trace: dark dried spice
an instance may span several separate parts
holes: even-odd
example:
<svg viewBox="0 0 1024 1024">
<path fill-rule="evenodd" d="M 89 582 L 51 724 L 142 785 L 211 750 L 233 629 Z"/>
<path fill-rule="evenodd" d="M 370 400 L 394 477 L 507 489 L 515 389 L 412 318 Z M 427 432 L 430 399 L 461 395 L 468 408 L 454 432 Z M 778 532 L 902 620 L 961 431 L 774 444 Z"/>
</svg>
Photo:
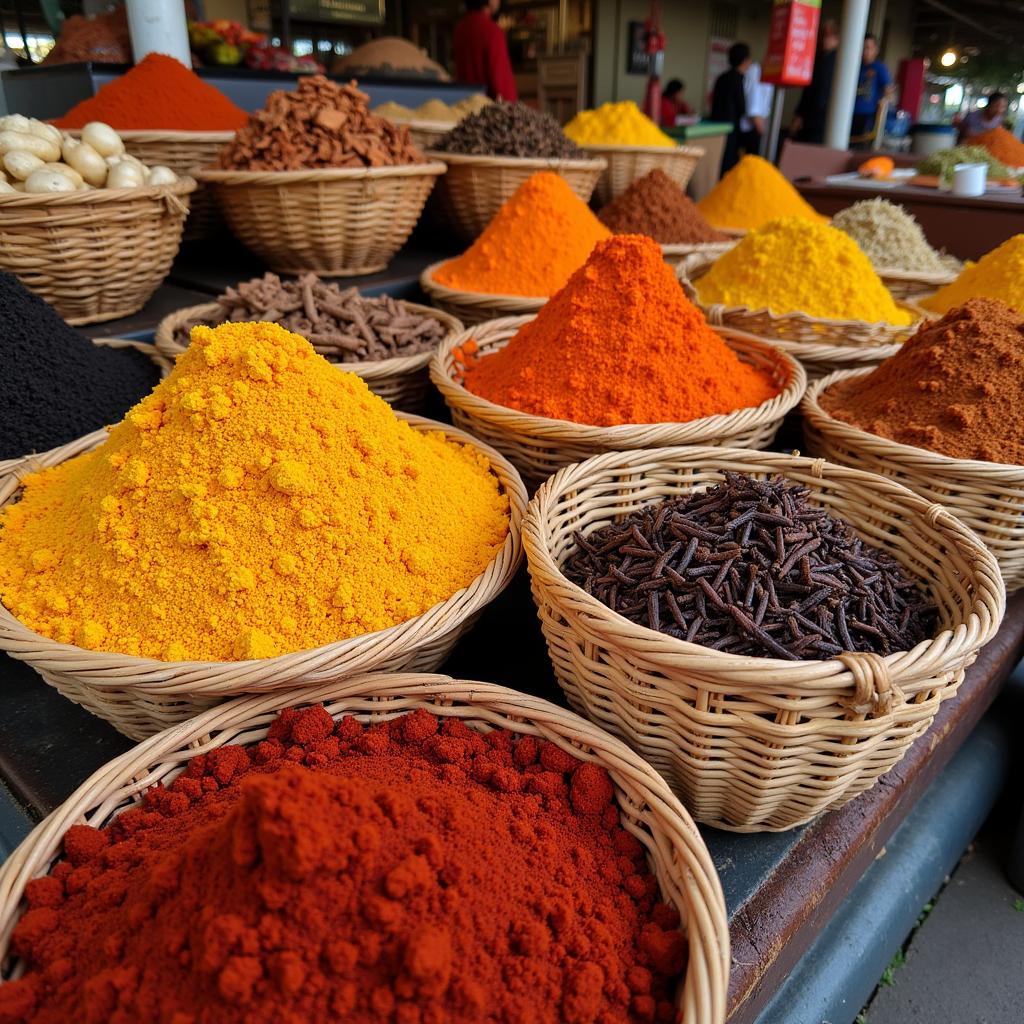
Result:
<svg viewBox="0 0 1024 1024">
<path fill-rule="evenodd" d="M 583 159 L 586 155 L 574 142 L 564 135 L 557 121 L 550 114 L 536 111 L 522 103 L 496 102 L 465 118 L 436 144 L 437 151 L 468 155 L 492 155 L 534 158 Z"/>
<path fill-rule="evenodd" d="M 933 634 L 937 619 L 935 608 L 891 554 L 863 542 L 844 521 L 809 503 L 807 489 L 778 477 L 766 481 L 728 473 L 724 483 L 701 493 L 640 510 L 622 521 L 576 539 L 578 546 L 563 569 L 569 579 L 628 619 L 672 636 L 728 653 L 795 660 L 829 658 L 845 650 L 886 654 L 910 648 Z"/>
</svg>

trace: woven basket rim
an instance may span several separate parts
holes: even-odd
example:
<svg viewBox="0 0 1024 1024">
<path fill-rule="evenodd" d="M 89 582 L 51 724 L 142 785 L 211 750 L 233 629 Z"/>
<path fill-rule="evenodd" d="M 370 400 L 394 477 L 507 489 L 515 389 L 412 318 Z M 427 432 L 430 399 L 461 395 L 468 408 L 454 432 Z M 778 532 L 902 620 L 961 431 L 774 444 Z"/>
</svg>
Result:
<svg viewBox="0 0 1024 1024">
<path fill-rule="evenodd" d="M 161 200 L 169 196 L 177 197 L 190 194 L 199 186 L 196 178 L 190 175 L 179 175 L 177 181 L 172 184 L 153 186 L 144 185 L 126 188 L 79 189 L 69 192 L 35 194 L 21 193 L 0 193 L 0 207 L 64 207 L 81 205 L 88 206 L 112 203 L 120 203 L 143 199 Z"/>
<path fill-rule="evenodd" d="M 754 411 L 765 420 L 779 418 L 797 406 L 806 388 L 806 373 L 798 359 L 768 342 L 744 332 L 724 327 L 711 327 L 735 352 L 730 340 L 737 342 L 741 348 L 756 349 L 773 359 L 776 368 L 785 368 L 787 383 L 779 393 L 759 405 L 687 421 L 640 424 L 622 424 L 605 427 L 540 416 L 497 404 L 470 391 L 452 377 L 446 363 L 453 349 L 470 340 L 477 341 L 481 333 L 490 332 L 495 336 L 484 339 L 480 347 L 489 346 L 512 336 L 523 326 L 536 318 L 536 313 L 491 320 L 466 328 L 440 345 L 430 364 L 431 379 L 447 401 L 451 399 L 463 409 L 472 408 L 472 416 L 485 420 L 515 420 L 517 432 L 542 437 L 553 436 L 562 442 L 599 444 L 608 449 L 614 449 L 617 442 L 628 446 L 638 432 L 649 438 L 651 432 L 678 433 L 680 429 L 699 430 L 710 435 L 728 433 L 727 424 L 739 414 Z"/>
<path fill-rule="evenodd" d="M 616 144 L 593 144 L 576 142 L 581 149 L 599 152 L 634 154 L 647 153 L 663 155 L 698 157 L 703 157 L 706 153 L 705 149 L 694 146 L 682 145 L 660 146 Z"/>
<path fill-rule="evenodd" d="M 997 561 L 982 541 L 943 506 L 926 501 L 902 484 L 865 471 L 839 466 L 819 458 L 719 447 L 678 447 L 607 453 L 561 469 L 541 485 L 530 502 L 523 524 L 524 547 L 531 569 L 535 559 L 573 593 L 574 600 L 585 609 L 589 619 L 611 627 L 619 640 L 641 641 L 649 657 L 685 657 L 696 667 L 770 678 L 765 687 L 775 693 L 782 682 L 835 682 L 844 678 L 854 679 L 851 670 L 838 658 L 795 661 L 722 652 L 683 640 L 638 624 L 613 610 L 568 579 L 549 551 L 547 531 L 542 524 L 549 507 L 560 501 L 566 491 L 576 488 L 575 477 L 599 466 L 603 477 L 611 474 L 615 468 L 636 459 L 670 461 L 683 456 L 689 464 L 712 470 L 731 458 L 762 463 L 764 472 L 787 475 L 787 470 L 799 470 L 821 479 L 852 477 L 896 493 L 907 507 L 942 524 L 946 533 L 959 540 L 974 566 L 976 590 L 971 608 L 957 625 L 940 629 L 934 636 L 909 649 L 879 656 L 893 679 L 908 665 L 929 656 L 952 658 L 965 646 L 959 633 L 974 620 L 981 623 L 980 609 L 989 597 L 999 613 L 990 616 L 989 628 L 977 646 L 987 643 L 996 633 L 1005 611 L 1006 591 Z"/>
<path fill-rule="evenodd" d="M 235 136 L 238 130 L 218 130 L 214 131 L 200 130 L 122 129 L 113 128 L 123 141 L 148 142 L 168 141 L 195 142 L 230 142 Z M 81 134 L 82 127 L 72 129 L 60 129 L 75 137 Z"/>
<path fill-rule="evenodd" d="M 648 834 L 642 840 L 650 869 L 658 876 L 660 895 L 680 912 L 691 952 L 674 1000 L 678 1008 L 693 1008 L 692 1024 L 724 1024 L 730 961 L 730 932 L 723 890 L 706 842 L 683 804 L 653 767 L 621 740 L 576 713 L 540 698 L 493 683 L 453 678 L 440 673 L 363 673 L 346 680 L 235 698 L 144 739 L 91 774 L 17 845 L 0 870 L 0 949 L 7 958 L 10 935 L 23 910 L 22 901 L 27 882 L 49 871 L 67 827 L 84 819 L 102 827 L 132 805 L 156 781 L 178 772 L 188 759 L 227 743 L 251 746 L 265 736 L 273 716 L 282 709 L 317 704 L 333 707 L 332 718 L 350 714 L 367 721 L 376 716 L 393 716 L 421 707 L 440 717 L 468 717 L 522 734 L 544 737 L 574 756 L 602 765 L 613 778 L 620 820 L 642 822 Z"/>
<path fill-rule="evenodd" d="M 722 315 L 737 314 L 766 317 L 773 323 L 783 327 L 787 324 L 806 324 L 838 330 L 871 330 L 877 333 L 887 332 L 897 338 L 912 332 L 930 317 L 927 311 L 917 306 L 915 300 L 893 300 L 897 306 L 905 309 L 917 318 L 906 325 L 898 325 L 883 321 L 872 322 L 853 319 L 837 319 L 821 318 L 802 312 L 777 313 L 766 307 L 729 306 L 718 304 L 708 305 L 700 300 L 695 284 L 710 268 L 715 260 L 707 258 L 707 254 L 693 253 L 695 259 L 689 267 L 685 263 L 678 266 L 677 274 L 689 297 L 704 311 L 716 311 Z M 849 348 L 863 348 L 863 345 L 854 345 Z M 706 257 L 699 262 L 701 256 Z"/>
<path fill-rule="evenodd" d="M 418 129 L 429 132 L 442 132 L 446 134 L 458 125 L 461 121 L 444 121 L 427 119 L 392 117 L 386 118 L 399 126 Z"/>
<path fill-rule="evenodd" d="M 837 370 L 809 384 L 801 401 L 801 415 L 834 433 L 840 431 L 887 449 L 896 457 L 912 457 L 918 462 L 929 461 L 946 473 L 952 471 L 985 476 L 989 479 L 1024 484 L 1024 465 L 1019 465 L 967 459 L 949 456 L 927 449 L 905 444 L 865 430 L 830 414 L 820 402 L 821 395 L 836 382 L 873 372 L 874 367 Z"/>
<path fill-rule="evenodd" d="M 512 168 L 544 170 L 604 170 L 607 166 L 607 161 L 602 158 L 534 158 L 481 154 L 467 154 L 449 153 L 437 150 L 428 150 L 425 155 L 445 163 L 487 168 L 507 167 Z"/>
<path fill-rule="evenodd" d="M 343 370 L 350 371 L 368 380 L 411 372 L 427 367 L 436 349 L 428 349 L 414 355 L 394 357 L 382 360 L 347 362 L 336 361 L 325 356 L 332 364 Z M 180 324 L 191 319 L 205 319 L 220 310 L 218 302 L 213 301 L 180 309 L 166 315 L 157 325 L 154 346 L 164 357 L 172 359 L 184 352 L 188 346 L 181 346 L 174 338 L 174 333 Z M 423 304 L 400 300 L 407 309 L 432 316 L 448 328 L 447 338 L 465 329 L 458 317 L 439 309 Z"/>
<path fill-rule="evenodd" d="M 912 271 L 900 268 L 874 267 L 876 274 L 883 280 L 920 282 L 924 285 L 935 285 L 939 287 L 952 282 L 959 276 L 957 271 L 950 270 L 935 272 Z"/>
<path fill-rule="evenodd" d="M 470 292 L 451 288 L 436 281 L 433 276 L 434 272 L 442 266 L 456 257 L 449 257 L 427 266 L 420 274 L 420 284 L 428 294 L 435 293 L 441 298 L 457 302 L 463 301 L 476 302 L 483 300 L 520 304 L 524 310 L 536 311 L 547 302 L 550 296 L 521 296 L 496 293 Z"/>
<path fill-rule="evenodd" d="M 739 238 L 732 238 L 721 241 L 697 243 L 659 243 L 664 256 L 685 256 L 693 254 L 714 253 L 727 250 L 738 244 Z"/>
<path fill-rule="evenodd" d="M 371 168 L 316 168 L 287 171 L 245 171 L 202 168 L 193 172 L 197 181 L 220 185 L 252 185 L 273 186 L 317 182 L 352 181 L 371 180 L 394 177 L 439 176 L 445 172 L 447 166 L 439 160 Z"/>
<path fill-rule="evenodd" d="M 19 656 L 31 662 L 40 655 L 62 662 L 61 672 L 85 674 L 91 687 L 121 689 L 128 683 L 136 690 L 152 689 L 163 695 L 186 691 L 190 696 L 218 695 L 222 676 L 235 676 L 250 670 L 284 668 L 295 660 L 317 662 L 328 657 L 336 660 L 362 648 L 401 642 L 407 634 L 415 634 L 422 619 L 458 605 L 461 598 L 472 593 L 472 606 L 459 612 L 458 620 L 447 623 L 448 630 L 454 628 L 484 606 L 479 599 L 494 590 L 495 581 L 490 580 L 494 567 L 506 558 L 509 564 L 503 580 L 511 579 L 518 567 L 522 556 L 521 526 L 528 498 L 525 487 L 515 467 L 486 443 L 455 427 L 414 414 L 393 410 L 396 417 L 422 433 L 437 432 L 484 455 L 509 501 L 508 533 L 503 543 L 480 573 L 467 585 L 420 614 L 386 628 L 313 648 L 287 652 L 272 658 L 231 661 L 165 661 L 113 652 L 93 651 L 52 640 L 26 627 L 0 602 L 0 650 L 10 650 L 10 644 L 31 644 L 34 653 L 29 657 L 19 650 Z M 81 453 L 93 450 L 107 438 L 107 430 L 100 430 L 74 441 Z M 175 682 L 176 675 L 201 673 L 201 682 L 193 684 Z M 0 499 L 1 509 L 20 488 L 20 483 L 6 499 Z M 100 673 L 110 673 L 110 678 L 100 678 Z"/>
</svg>

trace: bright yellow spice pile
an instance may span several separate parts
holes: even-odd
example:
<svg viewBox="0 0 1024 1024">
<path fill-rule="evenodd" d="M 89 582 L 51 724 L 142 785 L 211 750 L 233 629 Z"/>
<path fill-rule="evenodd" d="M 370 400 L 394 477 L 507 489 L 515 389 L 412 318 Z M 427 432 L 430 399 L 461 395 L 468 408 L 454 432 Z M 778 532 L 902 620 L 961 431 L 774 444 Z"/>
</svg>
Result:
<svg viewBox="0 0 1024 1024">
<path fill-rule="evenodd" d="M 956 279 L 919 303 L 925 308 L 943 314 L 973 298 L 987 298 L 1000 300 L 1019 312 L 1024 313 L 1024 233 L 1012 237 L 985 255 L 976 263 L 968 263 Z"/>
<path fill-rule="evenodd" d="M 472 449 L 410 428 L 354 374 L 342 372 L 314 352 L 308 341 L 271 323 L 243 323 L 193 329 L 192 343 L 171 374 L 133 408 L 98 449 L 26 479 L 23 498 L 0 516 L 0 598 L 17 618 L 44 636 L 83 647 L 174 661 L 264 658 L 382 629 L 415 616 L 469 584 L 484 569 L 508 533 L 508 502 L 483 457 Z"/>
<path fill-rule="evenodd" d="M 909 311 L 897 305 L 864 253 L 846 233 L 827 225 L 793 217 L 776 220 L 749 234 L 711 266 L 710 270 L 695 282 L 701 303 L 769 310 L 777 314 L 800 312 L 823 319 L 856 320 L 906 325 L 914 319 Z"/>
<path fill-rule="evenodd" d="M 562 129 L 569 138 L 582 145 L 626 145 L 668 147 L 676 147 L 676 141 L 660 129 L 654 121 L 647 117 L 633 101 L 608 102 L 595 109 L 581 111 Z"/>
</svg>

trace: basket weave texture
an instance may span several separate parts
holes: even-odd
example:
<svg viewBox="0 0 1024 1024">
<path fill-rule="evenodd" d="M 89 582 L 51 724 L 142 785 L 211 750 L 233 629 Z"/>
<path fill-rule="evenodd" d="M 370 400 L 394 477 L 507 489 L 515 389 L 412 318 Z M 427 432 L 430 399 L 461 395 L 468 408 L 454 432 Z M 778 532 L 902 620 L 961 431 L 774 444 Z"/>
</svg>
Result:
<svg viewBox="0 0 1024 1024">
<path fill-rule="evenodd" d="M 276 272 L 294 274 L 312 270 L 324 276 L 345 276 L 373 273 L 384 269 L 412 232 L 436 179 L 446 168 L 439 162 L 364 169 L 318 169 L 286 172 L 205 170 L 196 172 L 198 179 L 212 188 L 233 233 Z"/>
<path fill-rule="evenodd" d="M 950 270 L 934 273 L 916 272 L 884 268 L 877 271 L 880 278 L 896 300 L 913 302 L 923 294 L 929 294 L 955 280 L 963 266 L 956 260 L 949 260 Z"/>
<path fill-rule="evenodd" d="M 413 413 L 421 412 L 425 405 L 429 386 L 428 366 L 434 352 L 429 350 L 418 354 L 368 362 L 336 362 L 340 369 L 352 372 L 361 377 L 372 391 L 397 409 Z M 161 320 L 155 334 L 155 346 L 163 356 L 173 360 L 185 350 L 175 336 L 179 326 L 195 319 L 207 320 L 212 324 L 220 323 L 220 306 L 214 302 L 181 309 Z M 449 337 L 463 331 L 463 324 L 456 317 L 434 308 L 412 303 L 405 303 L 406 308 L 414 312 L 432 316 L 446 326 Z"/>
<path fill-rule="evenodd" d="M 421 417 L 397 413 L 417 431 L 440 432 L 485 454 L 510 503 L 509 535 L 484 572 L 463 589 L 419 615 L 387 629 L 314 648 L 265 659 L 231 662 L 169 662 L 89 650 L 57 642 L 31 631 L 0 604 L 0 649 L 32 666 L 51 686 L 133 739 L 140 739 L 183 721 L 229 697 L 248 693 L 276 691 L 339 679 L 362 672 L 384 670 L 432 670 L 439 666 L 482 611 L 511 581 L 521 560 L 521 521 L 528 497 L 515 469 L 497 453 L 463 432 Z M 97 446 L 108 436 L 100 430 L 63 449 L 37 458 L 46 467 Z M 19 484 L 10 478 L 0 486 L 0 508 L 15 498 Z"/>
<path fill-rule="evenodd" d="M 914 323 L 903 326 L 854 320 L 832 320 L 815 317 L 799 312 L 776 314 L 767 309 L 703 304 L 699 299 L 695 285 L 718 256 L 706 254 L 692 254 L 683 260 L 677 271 L 687 296 L 702 309 L 709 323 L 733 327 L 770 341 L 801 360 L 812 380 L 838 369 L 874 366 L 898 351 L 899 346 L 917 330 L 925 312 L 905 300 L 901 303 L 918 317 Z"/>
<path fill-rule="evenodd" d="M 606 204 L 623 192 L 636 180 L 653 170 L 660 169 L 684 191 L 705 152 L 702 148 L 687 146 L 663 147 L 615 145 L 583 145 L 584 151 L 596 158 L 602 158 L 607 161 L 608 167 L 602 174 L 596 188 L 596 195 L 599 205 Z"/>
<path fill-rule="evenodd" d="M 622 824 L 642 843 L 663 897 L 679 911 L 688 942 L 688 965 L 676 999 L 684 1024 L 724 1024 L 729 966 L 729 932 L 722 889 L 705 843 L 689 815 L 655 771 L 622 743 L 574 714 L 545 701 L 494 684 L 456 680 L 446 676 L 405 673 L 370 676 L 232 701 L 204 713 L 177 728 L 156 735 L 108 763 L 85 782 L 17 847 L 0 870 L 0 957 L 8 961 L 5 977 L 19 977 L 21 966 L 7 958 L 11 933 L 22 911 L 25 885 L 46 873 L 61 854 L 61 837 L 71 825 L 83 822 L 101 828 L 134 803 L 145 790 L 159 783 L 169 785 L 190 758 L 229 744 L 251 746 L 262 740 L 279 709 L 321 701 L 333 717 L 351 716 L 375 724 L 421 708 L 437 716 L 458 718 L 479 732 L 499 728 L 548 740 L 576 757 L 605 767 L 614 782 Z"/>
<path fill-rule="evenodd" d="M 1005 609 L 1005 592 L 994 556 L 950 512 L 881 477 L 815 460 L 772 453 L 694 447 L 605 454 L 563 470 L 540 489 L 528 508 L 523 532 L 533 592 L 557 677 L 573 708 L 627 741 L 662 774 L 698 821 L 737 832 L 787 830 L 862 793 L 894 765 L 930 724 L 940 703 L 954 694 L 980 648 L 995 634 Z M 659 500 L 685 495 L 720 481 L 727 470 L 763 478 L 777 473 L 808 487 L 814 501 L 851 524 L 865 540 L 889 551 L 928 588 L 939 610 L 939 633 L 911 650 L 883 656 L 849 653 L 827 661 L 792 662 L 724 654 L 633 624 L 569 581 L 559 569 L 575 546 L 574 531 L 587 533 Z"/>
<path fill-rule="evenodd" d="M 983 540 L 998 562 L 1008 593 L 1024 587 L 1024 467 L 954 458 L 877 436 L 833 417 L 820 404 L 821 395 L 836 382 L 866 374 L 866 370 L 838 372 L 814 383 L 807 391 L 801 406 L 807 452 L 841 465 L 859 468 L 896 480 L 929 501 L 944 505 Z"/>
<path fill-rule="evenodd" d="M 447 261 L 440 261 L 425 268 L 420 275 L 420 285 L 433 307 L 440 309 L 456 317 L 465 325 L 473 325 L 497 318 L 526 314 L 535 314 L 547 301 L 547 297 L 538 297 L 502 295 L 463 291 L 450 288 L 439 283 L 433 277 L 435 271 Z"/>
<path fill-rule="evenodd" d="M 740 332 L 723 329 L 718 332 L 743 361 L 766 370 L 781 389 L 779 394 L 758 406 L 681 423 L 635 424 L 600 427 L 541 417 L 498 405 L 467 390 L 461 382 L 463 368 L 454 351 L 470 340 L 475 341 L 481 358 L 503 349 L 519 329 L 535 317 L 523 316 L 494 320 L 455 335 L 440 347 L 430 365 L 430 376 L 451 410 L 453 422 L 497 449 L 515 465 L 531 490 L 560 468 L 602 452 L 687 444 L 741 446 L 753 448 L 770 445 L 787 412 L 796 407 L 806 387 L 806 376 L 799 362 L 770 344 Z"/>
<path fill-rule="evenodd" d="M 138 312 L 165 278 L 178 251 L 195 181 L 184 177 L 173 185 L 117 189 L 97 189 L 42 195 L 21 193 L 0 195 L 0 268 L 16 274 L 27 287 L 51 304 L 70 325 L 81 325 L 120 318 Z"/>
<path fill-rule="evenodd" d="M 521 184 L 539 171 L 552 171 L 561 176 L 580 200 L 588 204 L 599 178 L 608 164 L 602 159 L 534 159 L 498 156 L 468 155 L 431 152 L 428 157 L 445 162 L 448 172 L 437 182 L 436 197 L 447 223 L 459 233 L 464 240 L 471 241 L 481 234 L 499 210 Z"/>
</svg>

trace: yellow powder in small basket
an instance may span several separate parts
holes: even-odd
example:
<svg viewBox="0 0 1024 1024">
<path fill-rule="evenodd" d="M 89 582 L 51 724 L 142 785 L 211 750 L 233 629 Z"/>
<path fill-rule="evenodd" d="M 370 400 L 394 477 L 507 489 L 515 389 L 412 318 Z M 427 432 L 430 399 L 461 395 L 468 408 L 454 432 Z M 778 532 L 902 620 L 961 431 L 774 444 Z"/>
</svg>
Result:
<svg viewBox="0 0 1024 1024">
<path fill-rule="evenodd" d="M 380 630 L 416 616 L 466 586 L 483 571 L 508 533 L 508 500 L 482 454 L 437 432 L 414 431 L 356 376 L 333 367 L 302 338 L 268 322 L 194 328 L 191 344 L 170 375 L 124 417 L 100 448 L 27 478 L 22 499 L 0 513 L 0 600 L 19 620 L 46 637 L 87 648 L 162 659 L 223 661 L 274 656 Z"/>
</svg>

